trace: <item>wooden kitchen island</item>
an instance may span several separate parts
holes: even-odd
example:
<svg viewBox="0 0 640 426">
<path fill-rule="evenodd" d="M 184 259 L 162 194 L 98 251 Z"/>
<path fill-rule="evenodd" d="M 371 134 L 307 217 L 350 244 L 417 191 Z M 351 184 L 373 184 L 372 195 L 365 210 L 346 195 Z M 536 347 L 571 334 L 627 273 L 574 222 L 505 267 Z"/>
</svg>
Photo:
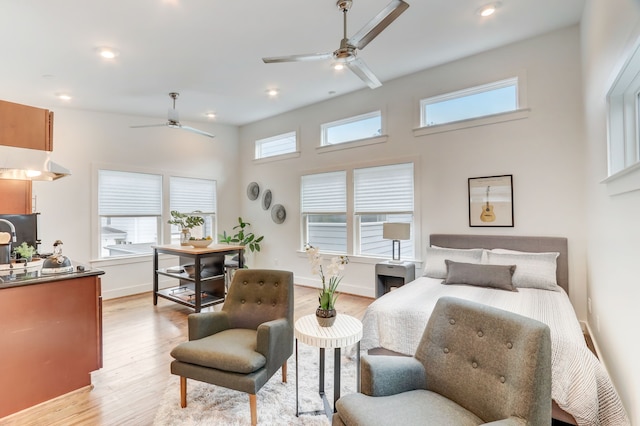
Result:
<svg viewBox="0 0 640 426">
<path fill-rule="evenodd" d="M 0 418 L 75 390 L 91 385 L 91 372 L 102 368 L 102 323 L 100 275 L 105 272 L 97 270 L 48 275 L 41 275 L 40 271 L 21 274 L 17 269 L 15 273 L 0 275 Z"/>
<path fill-rule="evenodd" d="M 225 302 L 225 263 L 224 256 L 237 253 L 238 259 L 238 268 L 244 268 L 244 246 L 220 244 L 214 244 L 203 248 L 195 248 L 191 246 L 173 245 L 166 245 L 152 246 L 154 251 L 153 262 L 153 304 L 157 305 L 158 296 L 191 308 L 198 312 L 203 308 Z M 180 265 L 188 262 L 193 264 L 196 272 L 190 276 L 181 266 L 170 268 L 159 268 L 159 254 L 178 256 Z M 159 275 L 179 279 L 179 284 L 174 287 L 159 289 Z M 208 260 L 212 261 L 207 265 L 206 264 Z"/>
</svg>

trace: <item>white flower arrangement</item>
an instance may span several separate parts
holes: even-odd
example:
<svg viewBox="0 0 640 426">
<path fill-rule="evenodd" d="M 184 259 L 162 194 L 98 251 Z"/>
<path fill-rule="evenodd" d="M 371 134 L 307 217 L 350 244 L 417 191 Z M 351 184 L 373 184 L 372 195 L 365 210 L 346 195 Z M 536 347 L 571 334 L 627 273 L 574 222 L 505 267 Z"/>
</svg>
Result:
<svg viewBox="0 0 640 426">
<path fill-rule="evenodd" d="M 329 264 L 326 267 L 326 275 L 322 262 L 323 260 L 318 248 L 308 244 L 304 246 L 311 266 L 312 273 L 319 275 L 322 281 L 322 289 L 319 294 L 319 307 L 324 310 L 331 310 L 335 309 L 335 303 L 339 295 L 336 291 L 339 284 L 343 278 L 340 274 L 345 268 L 349 261 L 348 257 L 343 255 L 332 257 Z"/>
</svg>

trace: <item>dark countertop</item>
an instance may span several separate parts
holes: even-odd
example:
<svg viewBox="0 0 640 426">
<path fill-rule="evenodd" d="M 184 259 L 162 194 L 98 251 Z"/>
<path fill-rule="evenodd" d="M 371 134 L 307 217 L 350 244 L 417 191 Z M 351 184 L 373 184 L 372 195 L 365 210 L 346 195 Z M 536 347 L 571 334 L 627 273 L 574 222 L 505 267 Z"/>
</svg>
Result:
<svg viewBox="0 0 640 426">
<path fill-rule="evenodd" d="M 50 274 L 42 274 L 40 270 L 30 270 L 26 272 L 20 267 L 15 267 L 12 274 L 6 270 L 0 271 L 0 290 L 15 287 L 53 282 L 58 281 L 74 279 L 91 276 L 95 276 L 104 274 L 104 271 L 97 269 L 92 269 L 86 268 L 84 271 L 80 272 L 76 265 L 74 272 Z"/>
</svg>

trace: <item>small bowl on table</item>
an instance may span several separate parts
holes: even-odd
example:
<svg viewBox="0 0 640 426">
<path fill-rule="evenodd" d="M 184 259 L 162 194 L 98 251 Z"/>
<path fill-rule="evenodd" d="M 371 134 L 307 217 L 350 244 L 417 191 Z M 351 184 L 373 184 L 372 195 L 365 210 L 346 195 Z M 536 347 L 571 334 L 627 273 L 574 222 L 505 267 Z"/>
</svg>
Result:
<svg viewBox="0 0 640 426">
<path fill-rule="evenodd" d="M 189 240 L 189 245 L 193 246 L 195 248 L 204 248 L 209 246 L 213 241 L 212 239 L 206 239 L 204 240 Z"/>
<path fill-rule="evenodd" d="M 188 264 L 182 266 L 184 270 L 188 275 L 190 277 L 194 277 L 196 271 L 195 264 Z M 204 264 L 201 264 L 200 267 L 200 273 L 204 267 Z"/>
</svg>

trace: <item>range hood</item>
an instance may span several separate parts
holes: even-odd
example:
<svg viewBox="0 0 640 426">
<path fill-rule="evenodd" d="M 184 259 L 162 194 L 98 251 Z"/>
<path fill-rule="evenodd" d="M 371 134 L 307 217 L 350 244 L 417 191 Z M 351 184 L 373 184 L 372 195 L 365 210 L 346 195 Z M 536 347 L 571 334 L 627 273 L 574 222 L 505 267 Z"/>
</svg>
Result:
<svg viewBox="0 0 640 426">
<path fill-rule="evenodd" d="M 38 150 L 5 146 L 0 146 L 0 179 L 34 180 L 35 181 L 52 181 L 71 174 L 71 171 L 50 160 L 51 152 Z"/>
</svg>

